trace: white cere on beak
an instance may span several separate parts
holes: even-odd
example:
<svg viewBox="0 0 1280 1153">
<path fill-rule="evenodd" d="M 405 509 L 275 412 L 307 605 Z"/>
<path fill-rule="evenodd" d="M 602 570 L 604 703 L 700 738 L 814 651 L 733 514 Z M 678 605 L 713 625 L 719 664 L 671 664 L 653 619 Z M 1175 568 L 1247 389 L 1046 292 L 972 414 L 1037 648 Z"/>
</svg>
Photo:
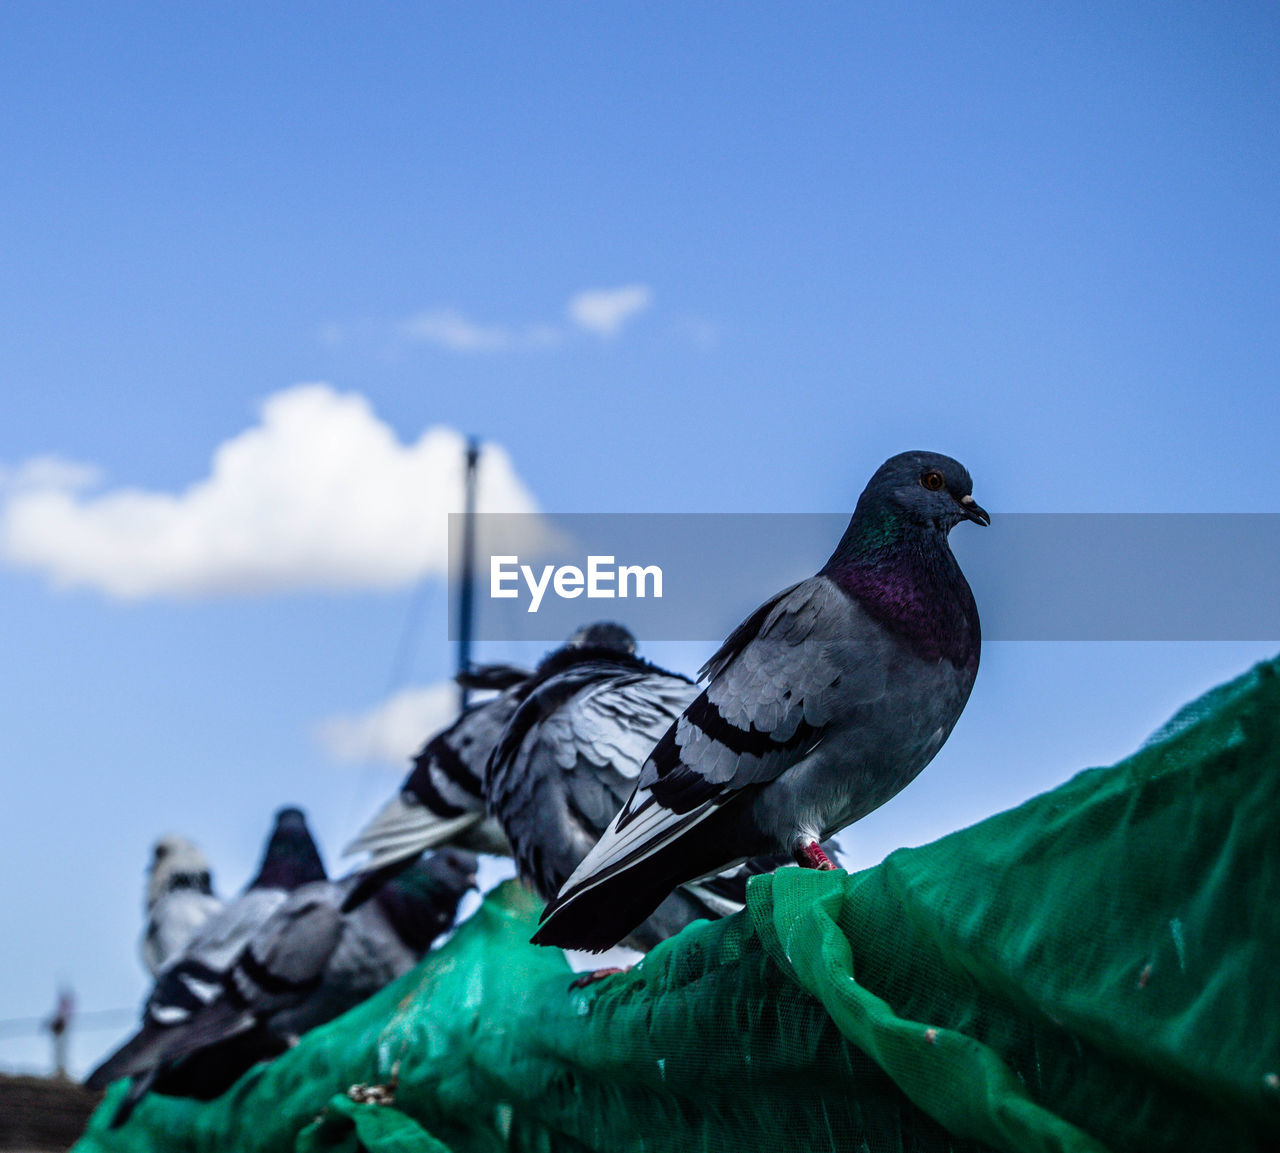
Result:
<svg viewBox="0 0 1280 1153">
<path fill-rule="evenodd" d="M 959 499 L 962 505 L 973 505 L 975 502 L 972 494 L 967 494 Z"/>
</svg>

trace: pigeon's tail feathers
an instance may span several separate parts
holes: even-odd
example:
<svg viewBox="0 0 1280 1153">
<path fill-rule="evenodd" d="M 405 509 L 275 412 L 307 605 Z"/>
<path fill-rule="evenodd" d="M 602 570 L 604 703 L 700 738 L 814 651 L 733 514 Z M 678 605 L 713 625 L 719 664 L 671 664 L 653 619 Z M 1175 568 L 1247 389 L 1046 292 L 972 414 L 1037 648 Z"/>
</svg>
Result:
<svg viewBox="0 0 1280 1153">
<path fill-rule="evenodd" d="M 701 905 L 707 919 L 716 919 L 731 915 L 742 910 L 745 903 L 745 877 L 736 871 L 707 881 L 691 882 L 683 886 L 683 890 Z M 722 880 L 726 884 L 716 884 Z"/>
<path fill-rule="evenodd" d="M 563 885 L 552 907 L 609 879 L 620 872 L 630 870 L 685 836 L 692 829 L 717 813 L 728 797 L 713 797 L 686 812 L 678 813 L 660 804 L 648 788 L 638 788 L 611 822 L 594 846 Z M 700 872 L 680 878 L 686 880 L 698 877 Z"/>
<path fill-rule="evenodd" d="M 160 1039 L 155 1028 L 144 1025 L 140 1030 L 95 1068 L 84 1080 L 85 1088 L 96 1091 L 104 1090 L 112 1083 L 124 1077 L 136 1075 L 155 1064 Z"/>
<path fill-rule="evenodd" d="M 502 664 L 494 664 L 475 667 L 458 673 L 455 678 L 456 683 L 469 689 L 480 691 L 502 691 L 524 682 L 531 676 L 530 671 L 519 667 Z"/>
<path fill-rule="evenodd" d="M 152 1087 L 159 1071 L 159 1066 L 152 1066 L 134 1078 L 127 1092 L 118 1105 L 109 1123 L 109 1129 L 118 1129 L 127 1122 L 138 1105 Z"/>
<path fill-rule="evenodd" d="M 420 803 L 407 801 L 397 792 L 344 850 L 344 857 L 364 852 L 370 855 L 362 870 L 367 872 L 401 861 L 411 861 L 424 851 L 447 843 L 462 835 L 485 818 L 483 809 L 479 808 L 452 816 L 441 816 Z"/>
<path fill-rule="evenodd" d="M 268 1022 L 257 1021 L 252 1027 L 208 1046 L 161 1070 L 156 1078 L 152 1091 L 166 1095 L 208 1101 L 222 1095 L 248 1070 L 255 1064 L 275 1058 L 290 1048 L 290 1039 L 278 1035 Z"/>
<path fill-rule="evenodd" d="M 735 868 L 685 884 L 682 889 L 698 900 L 707 911 L 707 916 L 712 919 L 730 915 L 745 908 L 748 883 L 752 877 L 773 872 L 782 867 L 795 867 L 795 861 L 787 854 L 774 854 L 749 858 Z M 839 852 L 834 841 L 829 839 L 820 843 L 830 861 L 839 867 Z"/>
<path fill-rule="evenodd" d="M 708 806 L 682 816 L 677 827 L 665 821 L 659 837 L 640 840 L 611 853 L 605 842 L 616 828 L 612 825 L 598 846 L 607 850 L 593 863 L 594 849 L 544 912 L 542 923 L 532 939 L 534 943 L 599 953 L 618 943 L 655 911 L 676 886 L 704 875 L 723 864 L 718 858 L 723 828 L 738 821 L 737 813 L 717 806 Z"/>
<path fill-rule="evenodd" d="M 127 1121 L 143 1098 L 176 1064 L 211 1047 L 221 1045 L 253 1028 L 255 1021 L 253 1014 L 223 1001 L 211 1006 L 180 1031 L 163 1035 L 160 1039 L 159 1053 L 152 1052 L 142 1068 L 135 1072 L 129 1089 L 117 1108 L 108 1127 L 117 1129 Z"/>
</svg>

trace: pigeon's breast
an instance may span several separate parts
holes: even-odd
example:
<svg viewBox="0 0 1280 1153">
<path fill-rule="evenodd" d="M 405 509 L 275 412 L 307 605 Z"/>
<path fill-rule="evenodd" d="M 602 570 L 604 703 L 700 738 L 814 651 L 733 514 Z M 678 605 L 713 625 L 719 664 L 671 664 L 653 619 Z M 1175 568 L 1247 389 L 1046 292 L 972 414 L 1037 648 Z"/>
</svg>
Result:
<svg viewBox="0 0 1280 1153">
<path fill-rule="evenodd" d="M 797 828 L 826 838 L 876 809 L 906 787 L 937 754 L 957 722 L 973 683 L 972 674 L 944 659 L 924 661 L 905 653 L 887 665 L 883 692 L 875 699 L 856 703 L 848 713 L 834 720 L 814 750 L 786 774 L 790 801 L 767 788 L 757 802 L 759 823 L 769 826 L 784 847 L 789 847 Z"/>
</svg>

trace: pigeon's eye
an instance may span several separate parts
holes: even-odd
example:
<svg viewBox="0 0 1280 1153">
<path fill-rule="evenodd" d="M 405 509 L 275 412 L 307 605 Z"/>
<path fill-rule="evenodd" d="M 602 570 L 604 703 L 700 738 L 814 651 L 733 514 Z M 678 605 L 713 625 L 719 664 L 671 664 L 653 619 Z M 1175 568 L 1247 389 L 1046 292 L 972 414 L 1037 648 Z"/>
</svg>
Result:
<svg viewBox="0 0 1280 1153">
<path fill-rule="evenodd" d="M 944 487 L 945 483 L 943 475 L 939 472 L 935 470 L 930 470 L 922 475 L 921 480 L 921 484 L 927 489 L 931 491 L 939 491 Z"/>
</svg>

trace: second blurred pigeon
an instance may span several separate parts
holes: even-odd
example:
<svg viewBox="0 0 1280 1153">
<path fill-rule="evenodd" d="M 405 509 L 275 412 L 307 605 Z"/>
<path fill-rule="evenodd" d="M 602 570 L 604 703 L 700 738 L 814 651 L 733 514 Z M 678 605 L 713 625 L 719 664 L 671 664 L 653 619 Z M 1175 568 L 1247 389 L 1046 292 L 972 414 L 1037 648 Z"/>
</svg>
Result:
<svg viewBox="0 0 1280 1153">
<path fill-rule="evenodd" d="M 454 723 L 430 739 L 415 759 L 414 768 L 396 793 L 345 848 L 344 856 L 365 852 L 369 856 L 358 872 L 362 879 L 348 899 L 348 908 L 352 908 L 425 850 L 445 845 L 496 855 L 510 855 L 510 848 L 497 822 L 486 816 L 482 788 L 484 765 L 517 703 L 512 691 L 529 677 L 529 672 L 503 664 L 479 668 L 463 675 L 469 688 L 494 691 L 498 694 L 468 708 Z"/>
<path fill-rule="evenodd" d="M 223 908 L 223 902 L 214 895 L 210 867 L 202 851 L 192 842 L 181 836 L 167 835 L 156 840 L 148 872 L 146 895 L 146 924 L 139 948 L 145 965 L 153 977 L 172 958 L 182 952 L 196 930 Z"/>
<path fill-rule="evenodd" d="M 544 659 L 532 678 L 514 691 L 520 702 L 490 760 L 484 781 L 489 812 L 498 819 L 511 844 L 519 875 L 546 899 L 552 899 L 594 845 L 633 790 L 641 767 L 657 742 L 700 691 L 688 678 L 664 670 L 635 656 L 636 639 L 621 625 L 601 623 L 580 630 L 570 642 Z M 741 909 L 749 874 L 790 862 L 784 856 L 676 888 L 645 921 L 630 932 L 622 943 L 644 952 L 697 919 L 713 919 Z"/>
</svg>

